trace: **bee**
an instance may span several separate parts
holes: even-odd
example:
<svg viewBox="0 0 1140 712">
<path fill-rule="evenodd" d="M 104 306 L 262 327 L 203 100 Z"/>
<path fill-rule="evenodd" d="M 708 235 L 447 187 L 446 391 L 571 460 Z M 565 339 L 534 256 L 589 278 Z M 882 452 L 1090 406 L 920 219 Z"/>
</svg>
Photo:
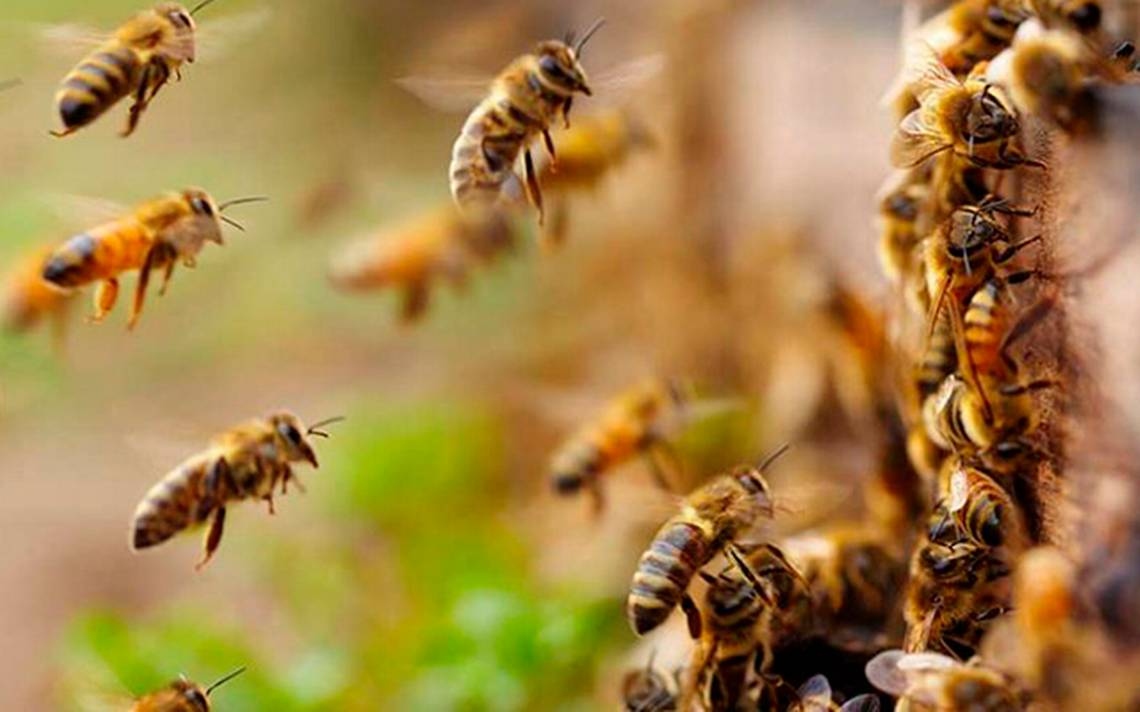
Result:
<svg viewBox="0 0 1140 712">
<path fill-rule="evenodd" d="M 1020 122 L 1014 109 L 998 87 L 988 83 L 974 73 L 961 82 L 941 62 L 928 45 L 917 43 L 912 51 L 915 56 L 909 70 L 916 76 L 913 84 L 919 107 L 906 116 L 893 134 L 890 151 L 892 165 L 898 168 L 911 168 L 922 165 L 935 156 L 947 152 L 955 159 L 978 167 L 1007 169 L 1022 165 L 1043 167 L 1042 163 L 1024 156 L 1015 143 L 1020 131 Z"/>
<path fill-rule="evenodd" d="M 542 234 L 546 247 L 555 247 L 564 242 L 567 226 L 566 194 L 594 189 L 607 176 L 611 175 L 636 151 L 653 147 L 655 142 L 647 127 L 628 111 L 612 110 L 607 112 L 588 115 L 577 120 L 573 126 L 555 135 L 558 160 L 549 159 L 544 163 L 540 161 L 537 167 L 538 181 L 546 193 L 554 196 L 550 220 Z"/>
<path fill-rule="evenodd" d="M 868 680 L 878 689 L 900 698 L 896 709 L 912 712 L 951 710 L 969 710 L 979 712 L 1017 712 L 1025 708 L 1024 696 L 1007 677 L 996 671 L 978 664 L 965 664 L 939 653 L 906 653 L 901 650 L 889 650 L 881 653 L 867 663 L 865 671 Z"/>
<path fill-rule="evenodd" d="M 600 19 L 572 47 L 573 37 L 569 36 L 564 40 L 549 40 L 539 43 L 534 52 L 519 57 L 504 69 L 493 82 L 489 94 L 469 115 L 454 145 L 449 173 L 451 192 L 456 204 L 464 211 L 501 205 L 510 186 L 517 186 L 519 180 L 514 167 L 519 155 L 523 153 L 526 190 L 539 215 L 539 223 L 543 221 L 542 195 L 529 145 L 540 133 L 553 160 L 554 146 L 549 132 L 552 124 L 559 116 L 567 123 L 574 96 L 580 93 L 588 96 L 592 93 L 579 57 L 585 45 L 602 24 Z"/>
<path fill-rule="evenodd" d="M 965 76 L 979 63 L 993 58 L 1010 45 L 1019 26 L 1028 16 L 1018 0 L 957 0 L 948 8 L 925 23 L 917 32 L 917 37 L 931 45 L 942 63 L 955 75 Z"/>
<path fill-rule="evenodd" d="M 51 321 L 57 345 L 62 343 L 68 312 L 76 294 L 74 290 L 61 288 L 44 280 L 43 271 L 46 260 L 53 250 L 53 246 L 39 248 L 20 261 L 7 276 L 2 310 L 5 329 L 15 332 L 22 332 L 31 328 L 45 318 Z"/>
<path fill-rule="evenodd" d="M 205 688 L 183 677 L 175 680 L 166 686 L 137 699 L 131 708 L 131 712 L 208 712 L 212 709 L 209 699 L 210 694 L 217 688 L 245 671 L 244 666 L 226 675 Z"/>
<path fill-rule="evenodd" d="M 1009 566 L 989 549 L 966 543 L 951 546 L 930 540 L 924 537 L 912 555 L 908 582 L 903 609 L 907 630 L 904 642 L 905 649 L 912 652 L 936 648 L 951 652 L 973 650 L 992 621 L 1006 611 L 1010 606 Z"/>
<path fill-rule="evenodd" d="M 56 106 L 63 126 L 62 130 L 51 132 L 58 137 L 67 136 L 90 124 L 125 97 L 132 96 L 127 123 L 121 135 L 125 137 L 132 134 L 150 103 L 173 75 L 180 79 L 182 65 L 196 60 L 196 27 L 194 15 L 215 0 L 204 0 L 190 10 L 177 2 L 162 2 L 136 15 L 118 28 L 110 38 L 81 62 L 67 75 L 55 97 Z"/>
<path fill-rule="evenodd" d="M 963 542 L 985 549 L 1004 547 L 1015 557 L 1026 547 L 1027 535 L 1018 508 L 1004 487 L 992 476 L 977 467 L 966 464 L 960 457 L 948 458 L 943 470 L 947 477 L 941 488 L 942 496 L 931 520 L 928 536 L 928 540 L 953 546 Z"/>
<path fill-rule="evenodd" d="M 305 462 L 316 468 L 318 464 L 310 436 L 328 437 L 320 428 L 342 418 L 331 418 L 305 428 L 296 416 L 287 412 L 276 412 L 264 418 L 248 421 L 216 437 L 207 450 L 186 460 L 169 473 L 146 493 L 133 515 L 131 538 L 132 550 L 136 551 L 162 543 L 186 528 L 210 521 L 205 537 L 203 554 L 195 569 L 200 569 L 211 559 L 221 540 L 228 503 L 246 499 L 259 499 L 268 502 L 270 514 L 274 513 L 274 493 L 279 484 L 283 495 L 291 482 L 303 490 L 292 469 L 293 463 Z"/>
<path fill-rule="evenodd" d="M 1038 18 L 1048 27 L 1065 26 L 1082 35 L 1090 35 L 1098 32 L 1102 29 L 1103 11 L 1100 0 L 1023 0 Z"/>
<path fill-rule="evenodd" d="M 584 489 L 590 493 L 597 512 L 604 507 L 600 477 L 636 457 L 644 455 L 657 482 L 664 489 L 669 491 L 670 485 L 657 458 L 658 454 L 672 454 L 664 438 L 674 416 L 680 415 L 689 399 L 677 382 L 650 380 L 628 389 L 615 397 L 598 417 L 574 434 L 556 452 L 552 458 L 550 468 L 552 484 L 556 492 L 563 495 L 572 495 Z"/>
<path fill-rule="evenodd" d="M 922 174 L 916 171 L 899 171 L 891 178 L 880 192 L 879 203 L 879 229 L 880 233 L 878 253 L 881 268 L 892 282 L 901 284 L 905 275 L 912 273 L 915 263 L 915 249 L 920 239 L 917 224 L 922 206 L 928 199 L 929 185 Z"/>
<path fill-rule="evenodd" d="M 450 202 L 440 209 L 380 234 L 351 244 L 333 257 L 330 269 L 330 281 L 338 288 L 349 291 L 363 291 L 393 286 L 404 290 L 401 318 L 404 323 L 414 322 L 424 314 L 429 304 L 432 282 L 442 277 L 457 285 L 464 284 L 471 269 L 477 262 L 488 262 L 497 254 L 511 250 L 515 243 L 515 232 L 506 217 L 497 213 L 464 216 Z"/>
<path fill-rule="evenodd" d="M 667 677 L 653 667 L 653 656 L 651 655 L 645 668 L 630 671 L 623 677 L 621 691 L 624 708 L 627 712 L 675 712 L 678 708 L 678 697 L 676 686 L 671 684 Z"/>
<path fill-rule="evenodd" d="M 800 686 L 795 692 L 795 701 L 789 708 L 789 712 L 879 712 L 880 704 L 877 696 L 870 694 L 859 695 L 848 700 L 841 705 L 832 700 L 832 689 L 830 683 L 825 676 L 817 674 L 811 677 Z"/>
<path fill-rule="evenodd" d="M 733 542 L 736 537 L 747 532 L 761 520 L 771 518 L 775 512 L 775 503 L 763 473 L 768 466 L 788 448 L 782 447 L 757 466 L 741 466 L 712 480 L 689 495 L 681 507 L 681 511 L 662 526 L 641 558 L 633 577 L 627 603 L 627 618 L 637 635 L 643 635 L 659 626 L 679 603 L 696 573 Z"/>
<path fill-rule="evenodd" d="M 164 280 L 159 294 L 164 294 L 177 263 L 194 268 L 197 256 L 207 242 L 223 245 L 222 221 L 242 230 L 242 226 L 221 213 L 229 207 L 266 198 L 238 198 L 218 205 L 209 194 L 199 188 L 190 188 L 180 192 L 167 194 L 141 204 L 127 215 L 73 237 L 53 252 L 44 263 L 42 275 L 46 281 L 60 288 L 74 288 L 98 281 L 99 285 L 94 298 L 95 310 L 92 321 L 101 321 L 115 306 L 119 289 L 119 275 L 137 269 L 139 274 L 128 324 L 129 329 L 134 327 L 141 313 L 152 270 L 164 269 Z"/>
</svg>

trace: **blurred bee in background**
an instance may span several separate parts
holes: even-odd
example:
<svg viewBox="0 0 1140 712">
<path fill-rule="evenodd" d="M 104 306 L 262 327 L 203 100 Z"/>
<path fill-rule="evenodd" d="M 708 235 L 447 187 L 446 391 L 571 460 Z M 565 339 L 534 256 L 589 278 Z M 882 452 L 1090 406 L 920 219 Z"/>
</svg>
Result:
<svg viewBox="0 0 1140 712">
<path fill-rule="evenodd" d="M 891 139 L 891 164 L 898 168 L 913 168 L 946 151 L 955 159 L 983 168 L 1011 168 L 1021 165 L 1044 167 L 1041 162 L 1025 157 L 1015 143 L 1020 133 L 1020 122 L 1015 111 L 999 89 L 973 73 L 961 81 L 943 65 L 929 45 L 919 42 L 912 45 L 908 58 L 907 73 L 920 106 L 902 120 Z"/>
<path fill-rule="evenodd" d="M 939 653 L 905 653 L 901 650 L 889 650 L 879 654 L 866 665 L 867 679 L 879 689 L 900 699 L 897 709 L 918 710 L 970 710 L 980 712 L 1015 712 L 1024 709 L 1025 701 L 1022 694 L 1009 679 L 996 671 L 976 664 L 965 664 Z"/>
<path fill-rule="evenodd" d="M 328 437 L 320 428 L 342 418 L 326 419 L 306 429 L 294 414 L 279 411 L 264 418 L 248 421 L 216 437 L 208 450 L 183 462 L 147 492 L 135 511 L 132 523 L 132 549 L 136 551 L 162 543 L 186 528 L 210 521 L 205 538 L 203 555 L 195 567 L 199 569 L 209 561 L 221 541 L 228 502 L 260 498 L 268 503 L 270 514 L 274 513 L 274 493 L 279 484 L 283 495 L 291 482 L 303 490 L 292 469 L 292 463 L 306 462 L 316 468 L 318 463 L 310 440 L 311 436 Z"/>
<path fill-rule="evenodd" d="M 138 699 L 131 708 L 131 712 L 209 712 L 212 708 L 209 698 L 210 694 L 217 688 L 245 671 L 244 666 L 226 675 L 205 688 L 182 677 L 165 686 Z"/>
<path fill-rule="evenodd" d="M 43 278 L 44 266 L 49 256 L 54 250 L 54 246 L 41 246 L 23 258 L 6 276 L 3 302 L 3 321 L 5 329 L 17 333 L 27 331 L 44 319 L 50 320 L 56 349 L 62 349 L 69 311 L 76 295 L 75 290 L 58 287 Z"/>
<path fill-rule="evenodd" d="M 628 712 L 675 712 L 678 708 L 678 689 L 679 681 L 675 679 L 671 681 L 653 667 L 653 656 L 651 655 L 645 667 L 627 672 L 622 680 L 621 693 L 624 709 Z"/>
<path fill-rule="evenodd" d="M 570 437 L 554 454 L 550 467 L 552 484 L 556 492 L 563 495 L 572 495 L 584 489 L 590 493 L 597 513 L 603 509 L 604 501 L 600 477 L 634 458 L 644 455 L 657 484 L 669 492 L 673 487 L 663 470 L 659 455 L 666 455 L 675 464 L 677 457 L 664 438 L 679 418 L 683 418 L 689 398 L 680 385 L 673 381 L 650 380 L 639 384 L 617 395 L 596 418 Z"/>
<path fill-rule="evenodd" d="M 430 301 L 432 281 L 445 279 L 458 286 L 465 285 L 470 270 L 477 264 L 489 262 L 499 254 L 512 250 L 515 244 L 515 230 L 503 214 L 463 215 L 449 202 L 443 207 L 390 230 L 350 244 L 333 256 L 329 273 L 332 284 L 343 291 L 366 291 L 392 287 L 404 290 L 401 318 L 406 324 L 415 321 L 425 313 Z"/>
<path fill-rule="evenodd" d="M 229 207 L 266 198 L 238 198 L 219 204 L 202 189 L 190 188 L 177 193 L 170 193 L 141 204 L 127 215 L 75 236 L 54 251 L 45 262 L 42 275 L 47 282 L 62 288 L 79 287 L 96 281 L 101 282 L 95 294 L 95 310 L 92 321 L 101 321 L 114 307 L 119 291 L 119 276 L 126 271 L 140 270 L 128 323 L 128 329 L 134 327 L 142 311 L 151 271 L 162 268 L 165 277 L 159 294 L 164 294 L 177 263 L 193 268 L 198 254 L 207 242 L 223 245 L 222 221 L 242 230 L 242 226 L 221 213 Z"/>
<path fill-rule="evenodd" d="M 906 276 L 912 273 L 921 260 L 916 258 L 916 250 L 920 237 L 917 226 L 920 211 L 929 194 L 929 183 L 921 171 L 895 171 L 880 191 L 879 198 L 879 227 L 880 235 L 878 247 L 879 262 L 883 272 L 894 284 L 901 284 Z"/>
<path fill-rule="evenodd" d="M 215 0 L 204 0 L 191 10 L 176 2 L 162 2 L 136 15 L 117 29 L 110 38 L 76 66 L 65 78 L 56 96 L 56 106 L 64 128 L 51 133 L 58 137 L 66 136 L 91 123 L 126 96 L 132 96 L 133 100 L 122 136 L 132 135 L 149 104 L 173 75 L 180 79 L 183 63 L 193 63 L 196 58 L 196 27 L 194 15 Z"/>
<path fill-rule="evenodd" d="M 469 115 L 454 145 L 449 173 L 453 198 L 462 210 L 500 206 L 509 191 L 508 184 L 517 185 L 518 178 L 514 167 L 521 151 L 523 156 L 526 191 L 542 222 L 544 213 L 541 190 L 529 145 L 541 134 L 548 153 L 554 158 L 554 146 L 549 131 L 555 120 L 561 116 L 566 125 L 575 94 L 592 94 L 580 56 L 585 45 L 602 24 L 600 19 L 575 43 L 571 34 L 564 40 L 549 40 L 539 43 L 534 52 L 520 57 L 505 68 L 493 82 L 489 94 Z"/>
<path fill-rule="evenodd" d="M 936 53 L 940 61 L 955 75 L 965 76 L 979 63 L 993 58 L 1010 44 L 1019 26 L 1028 16 L 1020 0 L 956 0 L 947 9 L 925 22 L 916 32 L 916 38 L 929 44 Z"/>
<path fill-rule="evenodd" d="M 662 624 L 686 594 L 688 587 L 696 573 L 727 547 L 734 546 L 734 540 L 749 531 L 761 521 L 774 516 L 777 507 L 763 473 L 772 462 L 787 450 L 785 445 L 756 466 L 743 466 L 715 478 L 689 495 L 681 505 L 681 511 L 662 526 L 641 558 L 633 578 L 627 602 L 627 618 L 637 635 L 643 635 Z"/>
<path fill-rule="evenodd" d="M 610 110 L 605 112 L 588 114 L 578 119 L 573 126 L 555 134 L 554 141 L 557 151 L 557 161 L 549 154 L 546 161 L 537 160 L 538 181 L 547 195 L 552 195 L 551 217 L 541 234 L 546 247 L 557 247 L 564 242 L 568 226 L 567 195 L 595 189 L 601 181 L 621 167 L 632 153 L 656 146 L 656 142 L 646 126 L 629 112 L 624 110 Z"/>
</svg>

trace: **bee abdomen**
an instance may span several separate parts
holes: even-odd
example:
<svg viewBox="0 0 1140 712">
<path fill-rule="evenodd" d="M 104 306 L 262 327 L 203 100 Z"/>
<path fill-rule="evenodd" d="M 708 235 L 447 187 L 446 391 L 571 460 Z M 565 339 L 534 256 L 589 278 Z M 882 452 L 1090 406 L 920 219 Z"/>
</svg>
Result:
<svg viewBox="0 0 1140 712">
<path fill-rule="evenodd" d="M 206 519 L 214 508 L 212 503 L 208 502 L 195 490 L 202 473 L 197 467 L 183 467 L 169 475 L 149 490 L 135 511 L 132 523 L 132 548 L 138 550 L 159 544 L 185 529 Z"/>
<path fill-rule="evenodd" d="M 94 257 L 98 244 L 95 237 L 86 233 L 74 237 L 52 254 L 44 264 L 43 278 L 47 281 L 62 287 L 71 287 L 78 286 L 88 281 L 89 274 L 95 263 Z"/>
<path fill-rule="evenodd" d="M 136 54 L 129 48 L 120 46 L 99 50 L 88 57 L 68 74 L 57 94 L 57 103 L 61 119 L 66 128 L 75 129 L 90 123 L 130 92 L 137 82 L 141 66 Z"/>
<path fill-rule="evenodd" d="M 669 615 L 685 593 L 696 571 L 708 561 L 711 553 L 704 532 L 695 524 L 684 521 L 674 521 L 664 527 L 641 558 L 633 579 L 627 603 L 627 616 L 635 632 L 641 635 L 659 626 Z"/>
</svg>

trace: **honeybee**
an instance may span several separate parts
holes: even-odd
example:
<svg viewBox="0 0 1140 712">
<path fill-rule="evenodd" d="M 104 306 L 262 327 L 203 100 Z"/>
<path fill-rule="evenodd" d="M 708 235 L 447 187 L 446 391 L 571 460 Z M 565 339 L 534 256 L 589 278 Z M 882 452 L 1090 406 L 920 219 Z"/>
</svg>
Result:
<svg viewBox="0 0 1140 712">
<path fill-rule="evenodd" d="M 630 671 L 623 677 L 621 691 L 624 708 L 627 712 L 675 712 L 678 708 L 678 696 L 676 688 L 667 678 L 653 667 L 653 656 L 651 656 L 645 667 Z"/>
<path fill-rule="evenodd" d="M 556 247 L 564 241 L 568 223 L 566 194 L 594 189 L 606 176 L 611 175 L 636 151 L 653 147 L 655 142 L 647 127 L 629 112 L 622 110 L 611 110 L 606 112 L 592 114 L 579 118 L 572 127 L 555 134 L 554 140 L 557 150 L 557 162 L 549 158 L 544 163 L 540 160 L 537 167 L 538 181 L 547 195 L 553 195 L 551 218 L 543 232 L 543 238 L 547 247 Z"/>
<path fill-rule="evenodd" d="M 848 700 L 842 706 L 832 700 L 832 691 L 830 683 L 824 675 L 814 675 L 802 684 L 796 691 L 795 696 L 796 700 L 789 708 L 789 712 L 878 712 L 880 705 L 878 698 L 872 694 L 859 695 Z"/>
<path fill-rule="evenodd" d="M 3 299 L 3 319 L 6 330 L 20 332 L 30 329 L 43 319 L 50 319 L 57 345 L 62 343 L 69 308 L 76 294 L 74 290 L 61 288 L 44 280 L 43 275 L 44 264 L 54 248 L 49 246 L 39 248 L 19 262 L 6 278 L 6 287 Z"/>
<path fill-rule="evenodd" d="M 131 712 L 209 712 L 212 708 L 208 697 L 217 688 L 245 671 L 244 666 L 226 675 L 205 688 L 183 677 L 175 680 L 166 686 L 138 699 L 131 708 Z"/>
<path fill-rule="evenodd" d="M 983 168 L 1011 168 L 1021 165 L 1044 166 L 1038 161 L 1025 157 L 1015 143 L 1020 131 L 1020 122 L 1015 111 L 999 89 L 973 73 L 961 82 L 942 64 L 928 44 L 916 43 L 912 51 L 913 59 L 909 60 L 908 69 L 914 76 L 913 87 L 920 106 L 906 116 L 893 134 L 890 152 L 892 165 L 899 168 L 910 168 L 921 165 L 934 156 L 947 152 L 955 159 Z"/>
<path fill-rule="evenodd" d="M 134 327 L 141 313 L 152 269 L 164 269 L 164 280 L 159 294 L 164 294 L 177 263 L 194 268 L 197 256 L 207 242 L 223 245 L 222 221 L 242 230 L 242 226 L 221 213 L 233 205 L 262 200 L 266 198 L 240 198 L 217 204 L 209 194 L 199 188 L 189 188 L 177 193 L 170 193 L 141 204 L 124 217 L 108 222 L 72 238 L 54 251 L 45 262 L 42 275 L 47 282 L 62 288 L 79 287 L 96 281 L 100 283 L 94 297 L 95 310 L 92 321 L 101 321 L 114 307 L 119 292 L 119 275 L 130 270 L 140 270 L 128 323 L 128 330 Z"/>
<path fill-rule="evenodd" d="M 931 541 L 954 546 L 962 542 L 967 542 L 980 548 L 993 549 L 1004 547 L 1013 556 L 1020 555 L 1026 544 L 1028 537 L 1018 508 L 1004 487 L 993 477 L 977 467 L 967 464 L 959 457 L 948 458 L 944 470 L 947 479 L 940 488 L 942 496 L 931 520 L 927 538 Z"/>
<path fill-rule="evenodd" d="M 1019 0 L 957 0 L 948 8 L 922 25 L 916 33 L 918 38 L 930 44 L 943 64 L 956 75 L 965 76 L 980 62 L 993 58 L 1010 44 L 1020 24 L 1028 17 Z"/>
<path fill-rule="evenodd" d="M 1087 35 L 1099 32 L 1102 26 L 1103 10 L 1099 0 L 1024 0 L 1025 3 L 1042 22 L 1050 27 L 1061 25 L 1066 26 L 1080 34 Z"/>
<path fill-rule="evenodd" d="M 690 582 L 699 570 L 733 542 L 735 538 L 749 530 L 761 520 L 771 518 L 775 512 L 775 503 L 763 473 L 766 467 L 788 448 L 783 447 L 757 466 L 741 466 L 712 480 L 689 495 L 681 506 L 681 511 L 662 526 L 641 558 L 633 577 L 627 603 L 627 618 L 637 635 L 644 635 L 664 622 L 686 593 Z"/>
<path fill-rule="evenodd" d="M 91 123 L 122 99 L 130 95 L 133 100 L 122 136 L 132 135 L 149 104 L 172 76 L 180 77 L 183 63 L 193 63 L 196 58 L 195 22 L 194 15 L 215 0 L 204 0 L 190 10 L 175 2 L 162 2 L 136 15 L 118 28 L 110 38 L 81 62 L 67 75 L 54 99 L 64 128 L 51 133 L 58 137 L 66 136 Z"/>
<path fill-rule="evenodd" d="M 920 211 L 929 194 L 929 184 L 918 171 L 898 171 L 888 181 L 879 194 L 879 229 L 880 233 L 878 253 L 882 270 L 893 283 L 901 283 L 906 275 L 911 273 L 916 262 L 915 250 L 920 238 L 917 227 Z"/>
<path fill-rule="evenodd" d="M 672 454 L 664 438 L 675 417 L 682 414 L 688 399 L 682 388 L 674 381 L 649 380 L 630 388 L 613 398 L 598 417 L 574 434 L 556 452 L 552 458 L 550 468 L 552 484 L 556 492 L 563 495 L 572 495 L 584 489 L 590 493 L 597 512 L 604 507 L 604 499 L 600 477 L 638 456 L 644 455 L 657 482 L 663 489 L 670 490 L 670 485 L 657 458 L 659 454 Z"/>
<path fill-rule="evenodd" d="M 147 492 L 133 515 L 131 545 L 134 552 L 162 543 L 186 528 L 209 521 L 209 527 L 205 535 L 203 555 L 196 565 L 199 570 L 210 560 L 221 540 L 225 520 L 227 503 L 248 499 L 259 499 L 267 502 L 270 513 L 274 513 L 274 495 L 278 484 L 285 495 L 290 481 L 303 490 L 292 469 L 292 463 L 305 462 L 316 468 L 318 464 L 310 436 L 328 437 L 320 428 L 342 418 L 325 419 L 306 429 L 295 415 L 287 412 L 276 412 L 264 418 L 248 421 L 216 437 L 207 450 L 188 459 L 173 470 Z"/>
<path fill-rule="evenodd" d="M 549 40 L 539 43 L 533 52 L 519 57 L 504 69 L 492 83 L 489 94 L 469 115 L 453 147 L 451 164 L 449 170 L 451 191 L 456 204 L 465 211 L 501 205 L 511 186 L 517 186 L 518 178 L 514 167 L 519 155 L 523 154 L 526 192 L 538 212 L 540 225 L 544 215 L 541 190 L 529 146 L 540 133 L 552 160 L 555 148 L 549 132 L 552 124 L 559 116 L 567 123 L 574 96 L 580 93 L 588 96 L 592 93 L 579 57 L 585 45 L 602 24 L 600 19 L 574 45 L 572 35 L 563 40 Z"/>
<path fill-rule="evenodd" d="M 329 280 L 338 288 L 349 291 L 365 291 L 393 286 L 404 290 L 401 318 L 404 323 L 414 322 L 424 314 L 429 304 L 433 280 L 444 278 L 457 285 L 464 284 L 472 267 L 514 247 L 515 233 L 509 221 L 501 214 L 461 215 L 449 201 L 445 206 L 395 228 L 350 244 L 332 258 Z"/>
<path fill-rule="evenodd" d="M 970 710 L 976 712 L 1016 712 L 1024 708 L 1025 701 L 1021 693 L 1008 678 L 996 671 L 980 665 L 965 664 L 939 653 L 906 653 L 901 650 L 889 650 L 881 653 L 868 662 L 865 670 L 868 680 L 880 690 L 900 698 L 896 709 L 911 712 L 961 711 Z"/>
</svg>

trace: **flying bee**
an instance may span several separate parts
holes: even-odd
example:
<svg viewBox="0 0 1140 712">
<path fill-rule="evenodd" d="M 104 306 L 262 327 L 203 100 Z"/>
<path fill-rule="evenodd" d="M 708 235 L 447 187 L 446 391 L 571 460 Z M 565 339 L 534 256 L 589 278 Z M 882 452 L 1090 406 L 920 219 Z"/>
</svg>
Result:
<svg viewBox="0 0 1140 712">
<path fill-rule="evenodd" d="M 207 242 L 223 245 L 222 221 L 242 230 L 242 226 L 221 213 L 231 206 L 266 198 L 239 198 L 218 205 L 211 196 L 201 189 L 190 188 L 177 193 L 169 193 L 141 204 L 127 215 L 75 236 L 56 249 L 45 262 L 42 275 L 47 282 L 62 288 L 75 288 L 94 282 L 100 282 L 94 298 L 95 306 L 94 321 L 101 321 L 114 307 L 119 291 L 119 276 L 126 271 L 139 270 L 139 275 L 128 323 L 129 329 L 134 327 L 141 313 L 152 270 L 164 269 L 164 278 L 160 293 L 164 294 L 177 263 L 194 268 L 197 256 Z"/>
<path fill-rule="evenodd" d="M 44 319 L 50 320 L 58 347 L 62 342 L 69 308 L 76 294 L 74 290 L 61 288 L 44 280 L 43 271 L 46 260 L 53 250 L 53 246 L 39 248 L 19 262 L 7 277 L 2 310 L 4 327 L 10 331 L 22 332 L 31 328 Z"/>
<path fill-rule="evenodd" d="M 603 179 L 615 173 L 627 160 L 632 153 L 655 146 L 655 141 L 645 124 L 628 111 L 612 110 L 583 116 L 571 127 L 554 135 L 554 142 L 557 148 L 557 162 L 550 158 L 543 163 L 540 159 L 537 166 L 538 182 L 546 193 L 553 196 L 551 218 L 542 234 L 547 247 L 555 247 L 564 242 L 568 226 L 567 195 L 595 189 Z"/>
<path fill-rule="evenodd" d="M 591 494 L 596 511 L 602 511 L 604 499 L 600 478 L 632 459 L 644 455 L 657 484 L 667 491 L 671 488 L 657 456 L 666 455 L 675 462 L 675 455 L 664 438 L 678 416 L 683 416 L 689 398 L 680 385 L 672 381 L 649 380 L 628 389 L 613 398 L 599 416 L 570 437 L 555 453 L 551 460 L 550 470 L 553 487 L 561 495 L 572 495 L 584 489 Z"/>
<path fill-rule="evenodd" d="M 634 631 L 641 636 L 658 627 L 668 616 L 686 594 L 689 585 L 696 573 L 727 547 L 731 547 L 736 538 L 750 530 L 760 521 L 774 516 L 777 507 L 763 473 L 770 463 L 788 448 L 783 447 L 756 466 L 741 466 L 712 480 L 689 495 L 684 501 L 679 512 L 662 526 L 641 558 L 633 577 L 627 603 L 627 617 Z"/>
<path fill-rule="evenodd" d="M 204 0 L 189 11 L 178 2 L 162 2 L 130 19 L 116 30 L 112 36 L 73 69 L 64 80 L 54 99 L 64 130 L 51 132 L 58 137 L 66 136 L 91 123 L 125 97 L 132 96 L 133 100 L 122 136 L 132 135 L 149 104 L 172 76 L 180 78 L 182 65 L 196 60 L 196 26 L 194 15 L 215 0 Z"/>
<path fill-rule="evenodd" d="M 526 191 L 542 222 L 544 213 L 541 190 L 529 145 L 541 134 L 549 155 L 554 158 L 554 146 L 549 130 L 559 116 L 567 124 L 574 96 L 580 93 L 589 96 L 592 92 L 579 58 L 585 45 L 602 24 L 600 19 L 574 45 L 572 35 L 563 40 L 549 40 L 539 43 L 533 52 L 519 57 L 504 69 L 492 83 L 489 94 L 469 115 L 454 145 L 449 173 L 452 196 L 459 207 L 466 212 L 473 209 L 499 206 L 518 184 L 515 165 L 521 152 L 523 157 Z"/>
<path fill-rule="evenodd" d="M 905 117 L 893 134 L 891 146 L 891 163 L 897 168 L 910 168 L 924 164 L 934 156 L 948 151 L 955 159 L 983 168 L 1011 168 L 1021 165 L 1043 166 L 1041 162 L 1025 157 L 1015 143 L 1020 132 L 1020 122 L 1014 110 L 999 88 L 972 74 L 960 82 L 940 61 L 929 46 L 920 42 L 913 45 L 913 59 L 908 61 L 908 71 L 914 74 L 913 87 L 920 106 Z"/>
<path fill-rule="evenodd" d="M 183 677 L 175 680 L 166 686 L 138 699 L 131 708 L 131 712 L 209 712 L 212 708 L 209 698 L 210 694 L 217 688 L 245 671 L 244 666 L 226 675 L 205 688 Z"/>
<path fill-rule="evenodd" d="M 270 513 L 274 513 L 274 493 L 279 484 L 283 495 L 291 482 L 304 491 L 292 470 L 293 463 L 305 462 L 317 468 L 317 460 L 310 438 L 314 436 L 328 437 L 320 428 L 341 418 L 326 419 L 305 429 L 296 415 L 286 412 L 276 412 L 265 418 L 248 421 L 216 437 L 207 450 L 190 458 L 175 468 L 146 493 L 133 515 L 131 546 L 136 551 L 162 543 L 186 528 L 210 521 L 205 537 L 203 554 L 195 568 L 200 569 L 210 560 L 221 540 L 228 503 L 248 499 L 259 499 L 268 502 Z"/>
<path fill-rule="evenodd" d="M 515 231 L 505 216 L 495 213 L 480 215 L 462 215 L 450 202 L 441 208 L 392 229 L 350 244 L 332 258 L 329 280 L 338 288 L 348 291 L 364 291 L 389 287 L 402 288 L 404 292 L 400 318 L 406 323 L 414 322 L 425 313 L 430 301 L 432 283 L 437 279 L 445 279 L 458 286 L 464 285 L 471 269 L 479 263 L 489 262 L 497 255 L 511 250 L 515 243 Z"/>
<path fill-rule="evenodd" d="M 881 653 L 868 662 L 865 670 L 868 680 L 878 689 L 900 698 L 896 709 L 911 712 L 943 710 L 970 710 L 976 712 L 1015 712 L 1024 709 L 1025 701 L 1021 693 L 1008 678 L 996 671 L 980 665 L 962 663 L 947 656 L 936 653 L 906 653 L 901 650 L 889 650 Z"/>
<path fill-rule="evenodd" d="M 942 496 L 931 520 L 928 536 L 928 540 L 953 546 L 964 541 L 981 548 L 996 549 L 1004 546 L 1012 557 L 1019 556 L 1025 547 L 1028 537 L 1018 508 L 1004 487 L 993 477 L 977 467 L 964 463 L 960 457 L 950 457 L 942 470 L 948 475 L 940 487 Z"/>
</svg>

